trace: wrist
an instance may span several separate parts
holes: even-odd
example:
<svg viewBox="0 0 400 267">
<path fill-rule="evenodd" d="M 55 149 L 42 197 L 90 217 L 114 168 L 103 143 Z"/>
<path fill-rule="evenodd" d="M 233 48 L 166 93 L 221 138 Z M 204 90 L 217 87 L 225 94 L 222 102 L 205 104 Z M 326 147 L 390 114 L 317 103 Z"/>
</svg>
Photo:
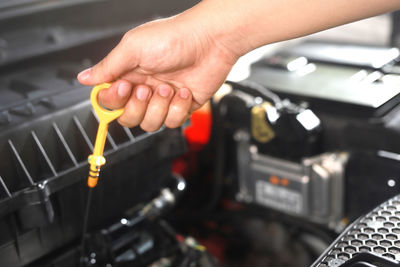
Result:
<svg viewBox="0 0 400 267">
<path fill-rule="evenodd" d="M 239 12 L 234 5 L 235 4 L 224 0 L 203 0 L 199 4 L 179 15 L 187 25 L 189 31 L 194 31 L 199 38 L 204 42 L 209 43 L 214 48 L 218 50 L 227 57 L 232 64 L 236 62 L 238 58 L 257 47 L 257 45 L 253 43 L 248 28 L 244 22 L 243 16 Z"/>
</svg>

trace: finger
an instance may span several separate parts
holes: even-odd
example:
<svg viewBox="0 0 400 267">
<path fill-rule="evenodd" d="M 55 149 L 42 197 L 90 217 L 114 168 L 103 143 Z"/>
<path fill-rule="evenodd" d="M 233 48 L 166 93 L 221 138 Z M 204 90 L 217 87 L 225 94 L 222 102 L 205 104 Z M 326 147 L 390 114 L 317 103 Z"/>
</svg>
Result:
<svg viewBox="0 0 400 267">
<path fill-rule="evenodd" d="M 148 103 L 151 97 L 151 90 L 148 86 L 144 85 L 139 85 L 135 87 L 133 92 L 130 97 L 128 102 L 126 103 L 124 112 L 118 120 L 119 123 L 123 126 L 129 127 L 133 127 L 139 125 L 142 121 L 147 109 Z"/>
<path fill-rule="evenodd" d="M 105 107 L 111 109 L 117 109 L 123 107 L 127 102 L 128 101 L 132 91 L 132 87 L 133 87 L 131 83 L 125 80 L 119 80 L 111 85 L 110 88 L 103 90 L 100 91 L 98 97 L 100 103 Z"/>
<path fill-rule="evenodd" d="M 135 68 L 137 64 L 137 54 L 133 51 L 137 50 L 132 46 L 137 42 L 133 42 L 132 32 L 127 32 L 124 36 L 120 42 L 109 54 L 97 64 L 91 68 L 85 70 L 78 74 L 78 78 L 79 82 L 85 85 L 92 85 L 107 82 L 111 82 L 117 79 L 121 76 L 126 72 Z"/>
<path fill-rule="evenodd" d="M 143 130 L 150 132 L 158 130 L 162 125 L 167 115 L 170 102 L 174 94 L 174 90 L 170 85 L 166 84 L 160 84 L 156 89 L 148 105 L 146 113 L 142 122 L 140 125 Z"/>
<path fill-rule="evenodd" d="M 191 105 L 192 100 L 192 96 L 191 91 L 185 88 L 182 88 L 176 93 L 170 104 L 168 114 L 165 121 L 165 125 L 170 128 L 175 128 L 181 126 L 187 118 L 188 116 Z"/>
</svg>

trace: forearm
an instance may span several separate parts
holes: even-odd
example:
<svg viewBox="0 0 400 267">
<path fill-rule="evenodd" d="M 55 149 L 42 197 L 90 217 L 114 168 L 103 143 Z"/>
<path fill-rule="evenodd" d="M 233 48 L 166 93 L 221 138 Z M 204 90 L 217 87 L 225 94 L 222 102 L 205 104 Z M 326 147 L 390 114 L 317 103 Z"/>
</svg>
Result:
<svg viewBox="0 0 400 267">
<path fill-rule="evenodd" d="M 240 56 L 260 46 L 271 43 L 294 38 L 306 35 L 361 19 L 391 11 L 400 8 L 400 0 L 286 0 L 204 0 L 193 8 L 182 14 L 198 25 L 225 46 Z"/>
</svg>

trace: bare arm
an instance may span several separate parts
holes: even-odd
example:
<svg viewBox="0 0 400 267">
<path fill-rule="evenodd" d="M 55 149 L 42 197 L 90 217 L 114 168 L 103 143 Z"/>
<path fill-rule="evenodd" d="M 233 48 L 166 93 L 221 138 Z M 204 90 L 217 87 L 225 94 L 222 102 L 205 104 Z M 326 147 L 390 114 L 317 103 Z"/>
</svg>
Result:
<svg viewBox="0 0 400 267">
<path fill-rule="evenodd" d="M 212 34 L 225 43 L 227 47 L 231 47 L 240 55 L 247 53 L 253 49 L 263 45 L 307 35 L 323 30 L 355 21 L 395 10 L 400 8 L 400 0 L 336 0 L 332 1 L 326 0 L 249 0 L 245 1 L 239 0 L 205 0 L 190 10 L 188 10 L 184 16 L 188 16 L 197 21 L 205 23 L 204 28 L 212 29 Z M 207 22 L 204 22 L 204 14 L 209 14 Z"/>
</svg>

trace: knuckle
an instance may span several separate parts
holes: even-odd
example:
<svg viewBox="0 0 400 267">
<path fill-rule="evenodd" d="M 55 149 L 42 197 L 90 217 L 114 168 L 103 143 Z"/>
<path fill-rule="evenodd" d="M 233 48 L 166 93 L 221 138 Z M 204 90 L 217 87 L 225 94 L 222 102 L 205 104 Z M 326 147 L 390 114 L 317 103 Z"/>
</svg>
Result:
<svg viewBox="0 0 400 267">
<path fill-rule="evenodd" d="M 92 70 L 92 75 L 93 75 L 97 78 L 103 80 L 101 81 L 106 81 L 108 82 L 113 81 L 113 77 L 111 73 L 107 70 L 109 70 L 109 56 L 107 56 L 97 64 Z"/>
<path fill-rule="evenodd" d="M 162 126 L 158 124 L 153 122 L 143 121 L 140 125 L 140 126 L 144 131 L 149 132 L 153 132 L 158 130 L 158 129 Z"/>
<path fill-rule="evenodd" d="M 135 126 L 134 124 L 129 121 L 128 121 L 123 118 L 119 118 L 118 121 L 118 122 L 121 126 L 131 128 Z"/>
<path fill-rule="evenodd" d="M 180 105 L 171 105 L 169 109 L 169 113 L 174 114 L 174 116 L 184 116 L 184 115 L 186 112 L 184 108 Z"/>
<path fill-rule="evenodd" d="M 176 128 L 182 125 L 187 115 L 187 110 L 184 106 L 177 104 L 179 105 L 171 105 L 169 109 L 168 115 L 164 123 L 166 127 L 171 128 Z"/>
<path fill-rule="evenodd" d="M 166 127 L 171 128 L 176 128 L 182 125 L 184 121 L 185 115 L 184 113 L 177 114 L 173 113 L 169 113 L 164 123 Z"/>
<path fill-rule="evenodd" d="M 140 122 L 141 124 L 141 119 L 137 116 L 123 116 L 118 119 L 126 125 L 126 126 L 130 128 L 135 126 L 139 125 Z"/>
<path fill-rule="evenodd" d="M 131 128 L 137 126 L 142 121 L 142 117 L 136 113 L 134 112 L 136 111 L 128 108 L 126 108 L 122 116 L 118 118 L 118 122 L 122 125 Z"/>
<path fill-rule="evenodd" d="M 146 110 L 142 107 L 135 106 L 133 101 L 129 101 L 125 106 L 125 110 L 123 115 L 119 118 L 126 120 L 124 121 L 128 121 L 135 126 L 139 125 L 142 121 L 144 117 L 145 111 Z"/>
<path fill-rule="evenodd" d="M 181 125 L 178 121 L 167 119 L 165 122 L 165 126 L 168 128 L 176 128 L 180 126 Z"/>
<path fill-rule="evenodd" d="M 132 39 L 133 35 L 133 31 L 131 30 L 130 30 L 126 32 L 123 36 L 121 40 L 121 42 L 128 42 Z"/>
<path fill-rule="evenodd" d="M 145 124 L 140 124 L 140 126 L 144 131 L 148 132 L 152 132 L 156 131 L 156 128 L 150 126 Z"/>
<path fill-rule="evenodd" d="M 103 62 L 103 66 L 102 71 L 103 69 L 103 74 L 105 78 L 108 82 L 114 81 L 116 77 L 115 76 L 113 73 L 113 71 L 111 61 L 111 54 L 107 55 Z"/>
</svg>

